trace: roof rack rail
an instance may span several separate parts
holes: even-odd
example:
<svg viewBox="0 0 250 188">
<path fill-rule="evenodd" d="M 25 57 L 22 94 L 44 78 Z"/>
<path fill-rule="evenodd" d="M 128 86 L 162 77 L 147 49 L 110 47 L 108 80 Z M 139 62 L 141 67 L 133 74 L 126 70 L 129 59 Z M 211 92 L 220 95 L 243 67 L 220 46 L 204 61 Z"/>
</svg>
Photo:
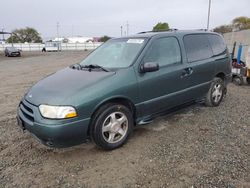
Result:
<svg viewBox="0 0 250 188">
<path fill-rule="evenodd" d="M 147 31 L 139 32 L 138 34 L 152 33 L 162 32 L 166 32 L 169 31 L 167 32 L 172 31 L 178 31 L 178 29 L 174 28 L 171 28 L 171 29 L 156 31 Z"/>
<path fill-rule="evenodd" d="M 151 31 L 144 31 L 137 33 L 138 34 L 143 34 L 153 32 Z"/>
<path fill-rule="evenodd" d="M 209 31 L 206 29 L 196 29 L 199 31 Z"/>
</svg>

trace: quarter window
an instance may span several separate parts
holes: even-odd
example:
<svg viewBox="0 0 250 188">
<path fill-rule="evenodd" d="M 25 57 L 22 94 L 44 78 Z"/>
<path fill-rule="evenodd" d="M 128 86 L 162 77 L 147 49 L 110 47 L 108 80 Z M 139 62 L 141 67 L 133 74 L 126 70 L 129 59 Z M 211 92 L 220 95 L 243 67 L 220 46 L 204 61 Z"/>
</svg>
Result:
<svg viewBox="0 0 250 188">
<path fill-rule="evenodd" d="M 160 66 L 168 65 L 181 62 L 181 54 L 179 44 L 176 38 L 172 37 L 167 37 L 165 38 L 160 38 L 155 40 L 152 44 L 144 59 L 144 62 L 157 62 L 159 65 Z"/>
<path fill-rule="evenodd" d="M 208 39 L 213 51 L 214 56 L 215 55 L 219 55 L 226 51 L 226 46 L 222 37 L 219 36 L 214 34 L 212 35 L 211 33 L 209 36 L 208 34 Z"/>
<path fill-rule="evenodd" d="M 212 57 L 212 51 L 207 38 L 206 35 L 198 34 L 194 34 L 196 35 L 188 35 L 184 36 L 184 44 L 188 60 L 188 62 L 192 62 L 207 59 L 211 57 Z"/>
</svg>

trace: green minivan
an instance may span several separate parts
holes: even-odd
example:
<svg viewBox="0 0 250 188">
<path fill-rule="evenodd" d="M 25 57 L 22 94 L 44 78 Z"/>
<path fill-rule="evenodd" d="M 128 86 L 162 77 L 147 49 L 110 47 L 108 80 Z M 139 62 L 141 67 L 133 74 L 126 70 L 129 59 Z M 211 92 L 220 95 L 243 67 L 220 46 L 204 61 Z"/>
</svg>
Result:
<svg viewBox="0 0 250 188">
<path fill-rule="evenodd" d="M 231 77 L 231 65 L 230 56 L 222 36 L 216 33 L 201 30 L 193 31 L 182 31 L 174 30 L 165 32 L 143 32 L 133 36 L 111 39 L 92 52 L 81 62 L 58 71 L 35 84 L 24 96 L 18 106 L 17 115 L 18 124 L 29 132 L 42 143 L 51 147 L 67 147 L 82 143 L 91 138 L 99 147 L 109 150 L 122 146 L 127 140 L 136 125 L 150 123 L 154 118 L 175 107 L 195 101 L 203 101 L 208 106 L 218 106 L 226 93 L 227 84 Z"/>
</svg>

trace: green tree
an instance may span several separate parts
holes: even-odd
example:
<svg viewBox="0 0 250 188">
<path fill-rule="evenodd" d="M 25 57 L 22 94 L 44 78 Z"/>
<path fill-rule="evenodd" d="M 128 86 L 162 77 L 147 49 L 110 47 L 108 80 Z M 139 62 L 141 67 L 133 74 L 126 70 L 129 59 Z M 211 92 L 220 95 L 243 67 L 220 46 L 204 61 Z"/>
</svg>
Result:
<svg viewBox="0 0 250 188">
<path fill-rule="evenodd" d="M 157 32 L 158 31 L 164 31 L 169 30 L 169 24 L 165 22 L 163 23 L 160 22 L 158 23 L 153 27 L 153 31 Z"/>
<path fill-rule="evenodd" d="M 110 38 L 111 40 L 111 37 L 104 35 L 106 36 L 101 37 L 98 41 L 101 42 L 105 42 L 109 40 Z"/>
<path fill-rule="evenodd" d="M 232 32 L 233 28 L 232 25 L 223 25 L 219 26 L 213 29 L 213 31 L 218 33 L 222 34 L 230 32 Z"/>
<path fill-rule="evenodd" d="M 31 43 L 41 43 L 42 41 L 42 37 L 41 39 L 40 35 L 34 28 L 26 27 L 27 28 L 17 29 L 13 31 L 12 30 L 12 35 L 7 40 L 7 42 L 12 43 L 12 42 L 15 43 L 22 43 L 26 42 Z"/>
<path fill-rule="evenodd" d="M 241 17 L 237 17 L 234 19 L 233 19 L 232 23 L 234 28 L 238 30 L 241 30 L 250 29 L 250 18 L 242 16 Z"/>
</svg>

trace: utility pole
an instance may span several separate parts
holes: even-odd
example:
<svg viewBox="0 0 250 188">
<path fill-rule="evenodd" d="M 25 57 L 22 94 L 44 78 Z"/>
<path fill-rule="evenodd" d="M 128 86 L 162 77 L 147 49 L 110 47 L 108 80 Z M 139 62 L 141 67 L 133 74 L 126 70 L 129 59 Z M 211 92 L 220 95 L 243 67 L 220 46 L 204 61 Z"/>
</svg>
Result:
<svg viewBox="0 0 250 188">
<path fill-rule="evenodd" d="M 56 25 L 57 31 L 57 39 L 59 42 L 59 23 L 58 21 Z"/>
<path fill-rule="evenodd" d="M 2 40 L 5 41 L 4 37 L 4 33 L 2 35 Z M 2 32 L 5 32 L 3 31 L 6 29 L 2 28 Z"/>
<path fill-rule="evenodd" d="M 120 26 L 121 32 L 121 38 L 123 35 L 123 26 Z"/>
<path fill-rule="evenodd" d="M 208 14 L 207 23 L 207 30 L 209 30 L 210 18 L 211 2 L 211 0 L 209 0 Z"/>
<path fill-rule="evenodd" d="M 72 38 L 74 35 L 74 25 L 72 25 Z"/>
<path fill-rule="evenodd" d="M 127 30 L 127 37 L 129 34 L 129 24 L 127 20 L 126 24 Z"/>
</svg>

